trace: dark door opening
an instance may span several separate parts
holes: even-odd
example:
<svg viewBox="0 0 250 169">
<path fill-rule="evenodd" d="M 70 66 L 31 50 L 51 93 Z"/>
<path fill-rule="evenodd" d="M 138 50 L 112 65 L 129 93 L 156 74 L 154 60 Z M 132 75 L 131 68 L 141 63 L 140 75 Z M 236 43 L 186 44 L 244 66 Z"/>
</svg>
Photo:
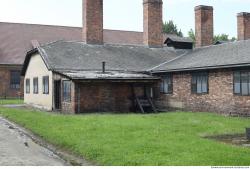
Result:
<svg viewBox="0 0 250 169">
<path fill-rule="evenodd" d="M 60 110 L 61 108 L 61 82 L 59 79 L 58 81 L 54 81 L 54 100 L 55 108 L 56 110 Z"/>
</svg>

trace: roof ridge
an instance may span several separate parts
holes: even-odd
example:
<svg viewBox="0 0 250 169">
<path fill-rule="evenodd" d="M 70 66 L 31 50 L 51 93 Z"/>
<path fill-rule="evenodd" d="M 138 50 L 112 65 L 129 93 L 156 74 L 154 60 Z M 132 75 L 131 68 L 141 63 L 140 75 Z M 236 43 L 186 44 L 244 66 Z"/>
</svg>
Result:
<svg viewBox="0 0 250 169">
<path fill-rule="evenodd" d="M 159 65 L 147 70 L 148 71 L 152 71 L 157 68 L 161 66 L 172 62 L 176 60 L 181 59 L 181 58 L 189 53 L 189 51 L 186 51 L 186 52 L 173 59 L 160 64 Z"/>
<path fill-rule="evenodd" d="M 250 41 L 250 39 L 246 39 L 248 40 L 243 40 L 231 41 L 227 41 L 227 43 L 224 43 L 217 45 L 212 44 L 212 45 L 200 47 L 199 48 L 195 48 L 194 50 L 203 49 L 215 47 L 220 47 L 218 46 L 222 47 L 220 46 L 225 46 L 229 44 L 231 45 L 234 44 L 241 43 L 245 42 Z"/>
</svg>

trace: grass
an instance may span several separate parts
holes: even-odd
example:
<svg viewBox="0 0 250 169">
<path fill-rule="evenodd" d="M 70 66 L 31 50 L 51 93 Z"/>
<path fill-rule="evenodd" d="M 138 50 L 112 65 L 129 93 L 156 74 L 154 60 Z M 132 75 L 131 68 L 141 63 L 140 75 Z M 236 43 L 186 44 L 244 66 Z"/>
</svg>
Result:
<svg viewBox="0 0 250 169">
<path fill-rule="evenodd" d="M 22 99 L 0 99 L 0 105 L 4 105 L 15 104 L 23 104 L 24 103 Z"/>
<path fill-rule="evenodd" d="M 44 112 L 16 109 L 0 108 L 0 115 L 4 116 L 13 121 L 29 129 L 49 142 L 59 147 L 73 152 L 87 159 L 100 165 L 124 165 L 128 166 L 135 165 L 176 165 L 181 166 L 200 165 L 219 166 L 217 165 L 227 166 L 250 165 L 250 149 L 226 144 L 203 138 L 202 136 L 223 134 L 244 133 L 245 127 L 250 127 L 250 119 L 224 117 L 215 114 L 207 113 L 183 113 L 185 112 L 144 115 L 129 114 L 125 115 L 97 115 L 97 114 L 77 116 L 52 114 Z"/>
</svg>

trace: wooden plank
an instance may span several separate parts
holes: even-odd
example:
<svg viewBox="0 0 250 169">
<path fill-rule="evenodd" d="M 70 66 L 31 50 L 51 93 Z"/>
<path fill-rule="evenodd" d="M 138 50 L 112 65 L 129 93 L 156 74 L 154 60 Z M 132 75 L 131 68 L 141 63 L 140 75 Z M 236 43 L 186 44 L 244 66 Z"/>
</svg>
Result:
<svg viewBox="0 0 250 169">
<path fill-rule="evenodd" d="M 150 104 L 151 104 L 152 109 L 156 114 L 157 112 L 156 107 L 154 105 L 150 97 L 147 97 Z"/>
</svg>

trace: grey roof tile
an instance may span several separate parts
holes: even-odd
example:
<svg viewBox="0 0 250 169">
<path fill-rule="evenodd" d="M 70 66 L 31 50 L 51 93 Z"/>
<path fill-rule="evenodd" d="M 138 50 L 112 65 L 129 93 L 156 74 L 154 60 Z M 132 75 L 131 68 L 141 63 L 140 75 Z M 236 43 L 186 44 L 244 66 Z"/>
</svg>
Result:
<svg viewBox="0 0 250 169">
<path fill-rule="evenodd" d="M 188 70 L 207 69 L 227 67 L 232 67 L 250 65 L 250 40 L 246 40 L 244 41 L 240 41 L 228 43 L 226 43 L 218 45 L 199 48 L 189 52 L 181 57 L 161 65 L 157 67 L 152 71 L 155 72 L 162 72 L 181 71 Z"/>
<path fill-rule="evenodd" d="M 38 48 L 44 59 L 47 64 L 51 70 L 59 71 L 64 70 L 102 70 L 102 62 L 106 62 L 106 69 L 112 71 L 110 70 L 121 71 L 132 71 L 143 72 L 158 65 L 162 63 L 173 59 L 183 53 L 183 51 L 177 51 L 167 48 L 150 48 L 143 46 L 116 45 L 104 44 L 106 45 L 91 45 L 80 42 L 75 42 L 60 41 L 41 46 Z"/>
</svg>

